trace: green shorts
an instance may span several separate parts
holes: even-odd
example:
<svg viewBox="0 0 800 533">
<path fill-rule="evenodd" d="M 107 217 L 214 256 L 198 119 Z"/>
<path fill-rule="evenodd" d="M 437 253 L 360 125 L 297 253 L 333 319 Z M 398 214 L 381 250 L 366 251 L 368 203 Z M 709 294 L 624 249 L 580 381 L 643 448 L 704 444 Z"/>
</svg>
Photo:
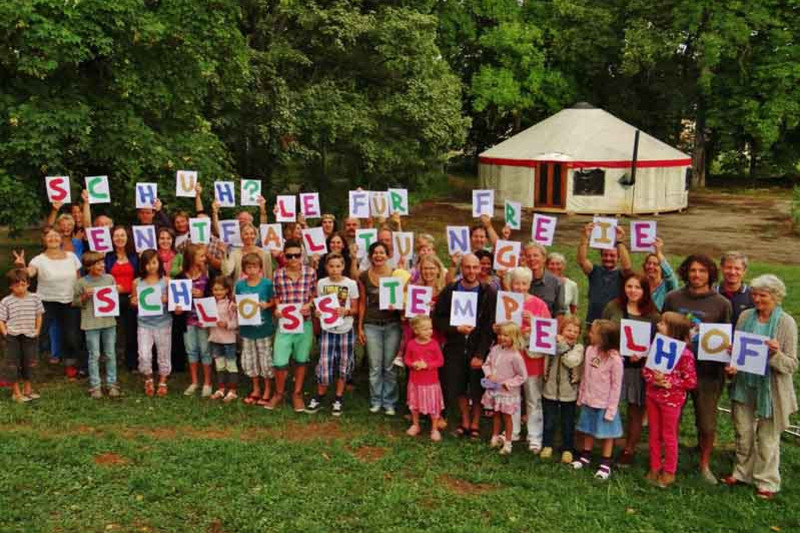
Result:
<svg viewBox="0 0 800 533">
<path fill-rule="evenodd" d="M 279 331 L 276 333 L 273 350 L 273 366 L 275 370 L 279 370 L 287 368 L 291 358 L 298 364 L 308 364 L 310 360 L 310 354 L 313 343 L 313 326 L 311 320 L 305 320 L 303 333 L 292 334 Z"/>
</svg>

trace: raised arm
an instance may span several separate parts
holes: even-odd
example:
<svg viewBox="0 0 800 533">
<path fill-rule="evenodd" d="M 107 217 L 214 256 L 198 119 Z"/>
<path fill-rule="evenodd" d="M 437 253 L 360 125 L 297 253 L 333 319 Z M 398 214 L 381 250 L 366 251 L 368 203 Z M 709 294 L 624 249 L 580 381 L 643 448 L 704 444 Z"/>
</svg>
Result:
<svg viewBox="0 0 800 533">
<path fill-rule="evenodd" d="M 488 237 L 491 243 L 493 248 L 494 248 L 499 237 L 493 226 L 491 222 L 491 218 L 487 215 L 483 215 L 479 218 L 482 224 L 486 231 Z"/>
<path fill-rule="evenodd" d="M 45 224 L 47 226 L 54 226 L 58 213 L 63 205 L 63 202 L 53 202 L 51 205 L 51 210 L 47 217 Z"/>
<path fill-rule="evenodd" d="M 204 207 L 202 197 L 202 186 L 199 182 L 195 182 L 195 209 L 197 214 L 204 213 Z"/>
<path fill-rule="evenodd" d="M 631 271 L 632 265 L 630 255 L 626 244 L 625 243 L 626 232 L 624 228 L 618 225 L 616 228 L 616 247 L 618 251 L 621 269 L 624 271 Z"/>
<path fill-rule="evenodd" d="M 593 266 L 591 262 L 588 258 L 589 239 L 595 223 L 589 223 L 584 226 L 577 252 L 577 263 L 585 274 L 589 275 L 593 269 Z"/>
</svg>

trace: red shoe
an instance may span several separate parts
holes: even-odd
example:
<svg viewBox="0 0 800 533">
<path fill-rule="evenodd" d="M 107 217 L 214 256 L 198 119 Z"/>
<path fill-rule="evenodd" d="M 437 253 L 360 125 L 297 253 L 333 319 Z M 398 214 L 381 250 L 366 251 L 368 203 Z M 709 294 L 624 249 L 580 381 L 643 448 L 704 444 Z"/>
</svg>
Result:
<svg viewBox="0 0 800 533">
<path fill-rule="evenodd" d="M 731 487 L 737 485 L 742 484 L 742 482 L 734 477 L 730 475 L 725 477 L 721 480 L 724 485 Z"/>
<path fill-rule="evenodd" d="M 766 500 L 773 500 L 775 496 L 775 492 L 761 490 L 757 490 L 756 492 L 756 496 L 761 499 Z"/>
<path fill-rule="evenodd" d="M 76 380 L 78 372 L 77 373 L 77 368 L 73 366 L 67 366 L 65 369 L 65 373 L 66 377 L 70 380 Z"/>
</svg>

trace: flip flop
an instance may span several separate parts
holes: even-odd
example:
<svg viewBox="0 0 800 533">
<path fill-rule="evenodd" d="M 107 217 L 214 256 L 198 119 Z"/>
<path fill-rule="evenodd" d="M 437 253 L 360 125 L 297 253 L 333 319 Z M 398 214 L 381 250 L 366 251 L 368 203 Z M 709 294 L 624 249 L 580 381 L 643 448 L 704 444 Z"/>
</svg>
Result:
<svg viewBox="0 0 800 533">
<path fill-rule="evenodd" d="M 481 436 L 480 431 L 478 428 L 473 428 L 469 430 L 469 438 L 472 440 L 479 440 Z"/>
<path fill-rule="evenodd" d="M 469 427 L 459 426 L 454 430 L 454 435 L 461 437 L 465 437 L 467 436 L 469 432 Z"/>
<path fill-rule="evenodd" d="M 263 407 L 269 404 L 269 399 L 266 399 L 262 397 L 256 401 L 256 405 Z"/>
<path fill-rule="evenodd" d="M 260 399 L 260 395 L 253 395 L 251 394 L 244 398 L 243 401 L 246 405 L 257 405 Z"/>
</svg>

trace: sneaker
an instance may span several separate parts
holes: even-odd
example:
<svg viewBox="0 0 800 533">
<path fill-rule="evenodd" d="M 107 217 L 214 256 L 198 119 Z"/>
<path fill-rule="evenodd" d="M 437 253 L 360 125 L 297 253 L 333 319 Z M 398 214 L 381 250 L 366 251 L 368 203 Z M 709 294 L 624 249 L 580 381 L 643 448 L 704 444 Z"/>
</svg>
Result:
<svg viewBox="0 0 800 533">
<path fill-rule="evenodd" d="M 335 400 L 332 405 L 332 415 L 337 417 L 342 415 L 342 402 L 337 400 Z"/>
<path fill-rule="evenodd" d="M 322 403 L 315 397 L 310 400 L 309 404 L 305 408 L 305 412 L 311 414 L 317 413 L 320 410 Z"/>
<path fill-rule="evenodd" d="M 570 465 L 573 469 L 578 470 L 579 470 L 590 465 L 590 463 L 591 463 L 589 459 L 584 457 L 579 457 L 578 459 L 571 462 Z"/>
<path fill-rule="evenodd" d="M 89 389 L 90 398 L 94 399 L 100 399 L 104 396 L 103 395 L 101 387 L 98 387 L 100 386 Z"/>
<path fill-rule="evenodd" d="M 702 479 L 709 484 L 714 485 L 718 484 L 718 480 L 714 475 L 709 468 L 706 467 L 700 470 L 700 474 Z"/>
<path fill-rule="evenodd" d="M 394 408 L 390 407 L 385 409 L 385 415 L 388 416 L 395 416 L 396 414 L 396 412 Z"/>
<path fill-rule="evenodd" d="M 405 365 L 403 359 L 400 355 L 397 355 L 394 359 L 392 365 L 401 368 L 405 368 Z"/>
<path fill-rule="evenodd" d="M 543 459 L 550 459 L 552 456 L 553 452 L 553 448 L 548 446 L 549 447 L 544 447 L 539 454 L 540 458 Z"/>
<path fill-rule="evenodd" d="M 67 366 L 65 369 L 65 374 L 67 378 L 71 381 L 73 381 L 77 379 L 78 372 L 76 367 L 72 366 Z"/>
<path fill-rule="evenodd" d="M 221 388 L 220 388 L 211 395 L 210 399 L 213 400 L 219 400 L 224 398 L 226 394 L 226 393 L 225 389 Z"/>
<path fill-rule="evenodd" d="M 196 383 L 192 383 L 185 389 L 184 394 L 186 396 L 193 396 L 196 392 L 198 388 L 198 386 Z"/>
<path fill-rule="evenodd" d="M 508 455 L 512 453 L 512 449 L 513 443 L 512 441 L 504 441 L 502 446 L 499 452 L 500 455 Z"/>
<path fill-rule="evenodd" d="M 119 385 L 115 384 L 113 384 L 109 386 L 108 391 L 108 396 L 111 397 L 116 398 L 121 396 L 122 394 Z"/>
<path fill-rule="evenodd" d="M 563 451 L 561 457 L 561 463 L 566 464 L 571 464 L 573 461 L 573 453 L 570 451 Z"/>
<path fill-rule="evenodd" d="M 229 403 L 234 401 L 238 399 L 238 396 L 235 390 L 232 389 L 231 388 L 223 399 L 223 403 Z"/>
<path fill-rule="evenodd" d="M 369 412 L 372 413 L 378 413 L 382 407 L 374 405 L 369 408 Z"/>
<path fill-rule="evenodd" d="M 660 471 L 656 470 L 649 470 L 645 477 L 646 480 L 649 484 L 654 485 L 658 485 L 659 483 Z"/>
<path fill-rule="evenodd" d="M 600 466 L 594 475 L 594 478 L 604 481 L 608 479 L 611 475 L 611 471 L 610 466 L 604 464 Z"/>
<path fill-rule="evenodd" d="M 442 440 L 441 434 L 438 430 L 434 428 L 431 432 L 431 440 L 434 442 L 438 442 Z"/>
<path fill-rule="evenodd" d="M 31 401 L 32 399 L 31 397 L 23 394 L 18 394 L 20 395 L 16 395 L 12 396 L 12 401 L 16 402 L 17 403 L 27 403 Z"/>
<path fill-rule="evenodd" d="M 502 435 L 496 435 L 491 437 L 490 442 L 489 444 L 490 448 L 500 448 L 502 447 L 504 443 L 504 439 Z"/>
<path fill-rule="evenodd" d="M 212 386 L 208 385 L 204 385 L 202 388 L 201 397 L 206 398 L 212 397 L 211 396 L 213 391 Z"/>
<path fill-rule="evenodd" d="M 40 394 L 32 391 L 29 393 L 24 395 L 26 396 L 31 400 L 36 400 L 41 398 Z"/>
<path fill-rule="evenodd" d="M 535 455 L 539 455 L 542 449 L 541 446 L 535 444 L 529 443 L 529 451 Z"/>
</svg>

